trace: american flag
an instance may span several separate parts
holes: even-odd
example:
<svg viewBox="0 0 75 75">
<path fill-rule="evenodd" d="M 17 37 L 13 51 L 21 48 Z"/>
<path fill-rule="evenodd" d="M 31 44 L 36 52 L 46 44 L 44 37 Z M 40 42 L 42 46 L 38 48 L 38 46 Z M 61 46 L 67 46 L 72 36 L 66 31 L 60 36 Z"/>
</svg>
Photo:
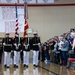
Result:
<svg viewBox="0 0 75 75">
<path fill-rule="evenodd" d="M 15 35 L 17 35 L 19 30 L 18 19 L 18 15 L 17 8 L 17 4 L 15 4 L 16 14 L 16 20 L 15 31 Z"/>
<path fill-rule="evenodd" d="M 25 0 L 24 5 L 24 38 L 27 34 L 27 30 L 29 27 L 27 20 L 28 18 L 28 11 L 27 2 Z"/>
</svg>

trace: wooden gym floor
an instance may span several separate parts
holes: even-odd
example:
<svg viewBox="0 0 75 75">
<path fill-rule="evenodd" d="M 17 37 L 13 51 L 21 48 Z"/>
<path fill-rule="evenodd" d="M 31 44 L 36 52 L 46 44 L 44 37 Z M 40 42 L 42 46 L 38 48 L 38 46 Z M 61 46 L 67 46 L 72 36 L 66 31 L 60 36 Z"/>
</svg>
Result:
<svg viewBox="0 0 75 75">
<path fill-rule="evenodd" d="M 10 67 L 11 68 L 4 68 L 3 64 L 0 64 L 0 75 L 75 75 L 75 70 L 72 68 L 68 69 L 67 70 L 65 66 L 61 66 L 57 64 L 52 64 L 54 63 L 47 64 L 43 62 L 40 62 L 39 65 L 39 67 L 33 67 L 32 63 L 29 64 L 28 68 L 24 68 L 22 64 L 20 64 L 18 68 L 14 68 L 12 64 Z"/>
<path fill-rule="evenodd" d="M 30 62 L 28 66 L 28 68 L 24 68 L 22 64 L 21 65 L 20 63 L 18 68 L 14 68 L 12 64 L 11 63 L 10 68 L 4 68 L 4 65 L 2 64 L 0 64 L 0 75 L 75 75 L 75 69 L 71 68 L 70 69 L 66 69 L 66 68 L 67 67 L 56 64 L 52 63 L 48 63 L 46 64 L 45 62 L 41 62 L 40 60 L 39 65 L 39 67 L 34 67 L 32 63 L 32 60 L 33 54 L 31 50 L 30 55 Z M 3 63 L 3 60 L 2 61 Z"/>
</svg>

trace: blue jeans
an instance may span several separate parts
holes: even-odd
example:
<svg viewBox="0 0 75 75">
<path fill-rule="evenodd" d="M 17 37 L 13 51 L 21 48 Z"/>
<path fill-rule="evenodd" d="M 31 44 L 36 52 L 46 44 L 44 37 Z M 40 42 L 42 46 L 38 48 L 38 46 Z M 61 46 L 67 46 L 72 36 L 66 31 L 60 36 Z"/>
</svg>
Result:
<svg viewBox="0 0 75 75">
<path fill-rule="evenodd" d="M 66 65 L 67 63 L 67 58 L 68 60 L 67 55 L 67 51 L 63 51 L 61 52 L 62 60 L 63 62 L 64 60 Z"/>
<path fill-rule="evenodd" d="M 50 57 L 48 51 L 46 51 L 45 54 L 46 59 L 49 60 L 50 60 Z"/>
</svg>

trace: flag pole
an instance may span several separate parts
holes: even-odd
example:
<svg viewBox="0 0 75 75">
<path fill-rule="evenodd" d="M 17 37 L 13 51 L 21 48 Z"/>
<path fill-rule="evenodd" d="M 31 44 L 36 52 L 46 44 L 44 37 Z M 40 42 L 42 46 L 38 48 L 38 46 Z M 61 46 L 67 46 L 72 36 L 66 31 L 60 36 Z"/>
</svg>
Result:
<svg viewBox="0 0 75 75">
<path fill-rule="evenodd" d="M 16 15 L 16 20 L 15 31 L 15 36 L 18 35 L 19 41 L 18 41 L 20 45 L 20 40 L 19 33 L 19 29 L 18 18 L 18 12 L 17 7 L 17 3 L 15 3 L 15 7 Z"/>
<path fill-rule="evenodd" d="M 25 18 L 26 16 L 26 0 L 24 0 L 24 33 L 23 37 L 25 37 L 25 31 L 26 33 L 25 28 L 25 26 L 26 22 L 25 24 L 26 20 Z"/>
<path fill-rule="evenodd" d="M 29 28 L 28 23 L 27 21 L 28 17 L 27 5 L 27 1 L 25 0 L 24 1 L 24 38 L 26 36 L 26 32 L 28 28 Z"/>
<path fill-rule="evenodd" d="M 19 31 L 18 22 L 18 14 L 17 7 L 17 3 L 15 3 L 15 7 L 16 15 L 16 19 L 15 30 L 15 36 L 18 35 L 18 29 Z"/>
</svg>

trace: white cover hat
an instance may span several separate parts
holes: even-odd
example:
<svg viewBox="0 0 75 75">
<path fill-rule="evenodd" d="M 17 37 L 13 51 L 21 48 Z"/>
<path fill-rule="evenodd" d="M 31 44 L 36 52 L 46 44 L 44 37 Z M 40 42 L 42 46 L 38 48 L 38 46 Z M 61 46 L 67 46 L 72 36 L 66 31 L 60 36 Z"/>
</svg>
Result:
<svg viewBox="0 0 75 75">
<path fill-rule="evenodd" d="M 37 32 L 33 32 L 34 35 L 39 33 L 37 33 Z"/>
<path fill-rule="evenodd" d="M 7 32 L 4 34 L 9 35 L 9 33 Z"/>
<path fill-rule="evenodd" d="M 19 37 L 19 34 L 14 35 L 17 37 Z"/>
</svg>

